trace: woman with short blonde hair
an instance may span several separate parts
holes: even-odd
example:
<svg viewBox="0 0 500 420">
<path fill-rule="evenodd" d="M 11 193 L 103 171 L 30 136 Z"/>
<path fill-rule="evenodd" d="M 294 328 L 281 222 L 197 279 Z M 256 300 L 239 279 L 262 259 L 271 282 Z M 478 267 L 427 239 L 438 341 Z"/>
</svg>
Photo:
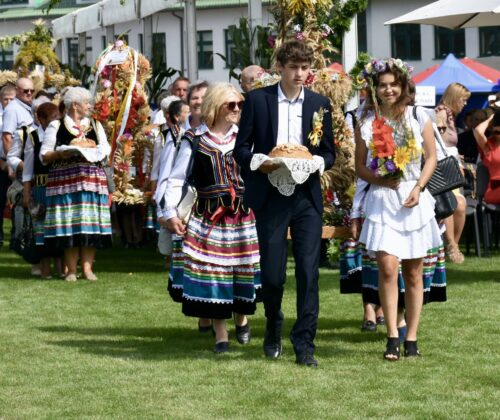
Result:
<svg viewBox="0 0 500 420">
<path fill-rule="evenodd" d="M 228 103 L 230 104 L 242 102 L 244 99 L 241 93 L 230 83 L 216 83 L 208 89 L 204 97 L 201 109 L 201 116 L 202 120 L 208 127 L 212 127 L 217 119 L 224 105 L 227 104 L 226 99 L 231 93 L 235 100 L 237 97 L 239 101 L 232 101 Z"/>
<path fill-rule="evenodd" d="M 256 289 L 260 287 L 259 249 L 254 212 L 243 203 L 244 186 L 238 164 L 234 161 L 233 153 L 243 101 L 242 95 L 230 83 L 217 83 L 209 87 L 204 97 L 200 116 L 207 125 L 194 131 L 188 130 L 181 139 L 178 153 L 167 183 L 165 195 L 166 210 L 164 214 L 165 226 L 173 233 L 184 238 L 181 243 L 174 240 L 173 255 L 168 289 L 173 299 L 182 303 L 182 310 L 185 315 L 199 318 L 212 319 L 215 336 L 214 353 L 224 353 L 230 348 L 226 320 L 234 316 L 237 342 L 247 344 L 251 337 L 249 324 L 246 316 L 254 313 L 256 308 Z M 186 178 L 190 179 L 197 191 L 197 198 L 188 221 L 181 221 L 177 210 Z"/>
<path fill-rule="evenodd" d="M 436 125 L 449 154 L 452 155 L 461 163 L 457 148 L 458 140 L 458 133 L 455 124 L 456 117 L 462 111 L 471 95 L 471 92 L 463 85 L 459 83 L 451 83 L 444 92 L 439 104 L 435 109 L 436 115 Z M 446 230 L 444 235 L 447 243 L 446 250 L 447 255 L 451 262 L 456 263 L 462 263 L 464 260 L 464 255 L 460 250 L 458 244 L 465 224 L 466 198 L 461 194 L 459 188 L 453 191 L 456 196 L 458 204 L 454 213 L 444 220 Z"/>
</svg>

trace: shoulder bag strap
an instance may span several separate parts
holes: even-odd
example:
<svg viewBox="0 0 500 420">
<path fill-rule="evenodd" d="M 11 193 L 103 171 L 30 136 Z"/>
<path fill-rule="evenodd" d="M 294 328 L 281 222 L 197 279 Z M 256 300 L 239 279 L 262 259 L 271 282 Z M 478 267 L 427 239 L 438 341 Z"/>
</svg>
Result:
<svg viewBox="0 0 500 420">
<path fill-rule="evenodd" d="M 442 142 L 442 140 L 440 134 L 437 130 L 434 123 L 432 123 L 433 130 L 435 139 L 441 148 L 443 153 L 445 157 L 448 157 L 448 154 Z M 413 106 L 413 110 L 412 111 L 414 119 L 418 121 L 417 112 L 417 106 Z"/>
</svg>

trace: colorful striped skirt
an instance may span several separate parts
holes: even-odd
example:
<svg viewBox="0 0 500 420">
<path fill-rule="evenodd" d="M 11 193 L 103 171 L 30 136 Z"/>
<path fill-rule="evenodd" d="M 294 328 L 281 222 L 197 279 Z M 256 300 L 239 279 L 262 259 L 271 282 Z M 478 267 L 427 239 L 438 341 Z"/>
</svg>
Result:
<svg viewBox="0 0 500 420">
<path fill-rule="evenodd" d="M 34 233 L 35 235 L 35 241 L 37 246 L 44 246 L 44 227 L 45 219 L 46 197 L 45 193 L 46 187 L 44 186 L 36 186 L 32 188 L 32 198 L 34 206 L 38 208 L 37 214 L 32 216 Z"/>
<path fill-rule="evenodd" d="M 231 318 L 233 312 L 244 314 L 253 314 L 256 308 L 257 292 L 260 286 L 259 248 L 253 213 L 245 214 L 242 210 L 235 213 L 226 213 L 215 223 L 211 222 L 209 212 L 202 215 L 193 213 L 187 227 L 187 232 L 183 241 L 174 239 L 172 261 L 169 279 L 169 292 L 174 300 L 182 301 L 184 314 L 188 316 L 221 319 Z"/>
<path fill-rule="evenodd" d="M 60 248 L 87 247 L 95 247 L 99 248 L 111 246 L 111 223 L 106 176 L 103 169 L 91 163 L 85 162 L 72 162 L 66 164 L 50 168 L 46 190 L 46 213 L 44 227 L 44 237 L 47 244 Z"/>
<path fill-rule="evenodd" d="M 362 245 L 355 241 L 349 240 L 341 244 L 340 267 L 340 275 L 341 293 L 362 293 L 364 303 L 371 303 L 376 305 L 380 305 L 378 285 L 378 267 L 376 258 L 371 258 Z M 445 256 L 444 246 L 428 250 L 427 254 L 424 258 L 423 276 L 424 296 L 424 303 L 437 302 L 442 302 L 447 300 L 446 293 L 446 279 Z M 400 267 L 398 279 L 399 296 L 398 305 L 404 307 L 404 297 L 405 287 Z"/>
</svg>

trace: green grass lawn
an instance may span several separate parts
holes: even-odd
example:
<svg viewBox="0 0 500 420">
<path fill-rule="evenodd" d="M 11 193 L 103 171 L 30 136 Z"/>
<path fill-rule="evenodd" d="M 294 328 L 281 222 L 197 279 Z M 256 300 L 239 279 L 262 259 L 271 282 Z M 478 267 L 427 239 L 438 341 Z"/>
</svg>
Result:
<svg viewBox="0 0 500 420">
<path fill-rule="evenodd" d="M 245 347 L 236 344 L 231 326 L 231 353 L 214 356 L 212 336 L 197 333 L 196 320 L 182 316 L 179 305 L 171 301 L 166 292 L 166 277 L 160 257 L 152 247 L 138 250 L 115 249 L 98 252 L 96 266 L 99 281 L 95 284 L 84 281 L 71 284 L 58 280 L 43 281 L 30 277 L 28 266 L 4 247 L 0 253 L 0 418 L 164 418 L 175 419 L 220 418 L 243 419 L 295 418 L 299 419 L 388 417 L 397 418 L 500 418 L 500 374 L 499 328 L 500 322 L 500 253 L 486 259 L 467 258 L 465 264 L 448 268 L 448 302 L 425 306 L 419 338 L 422 358 L 391 363 L 381 360 L 385 342 L 383 328 L 374 334 L 361 332 L 361 299 L 359 295 L 340 295 L 338 270 L 323 269 L 321 273 L 321 304 L 316 353 L 320 365 L 317 370 L 296 366 L 290 341 L 284 339 L 284 356 L 278 361 L 266 361 L 262 352 L 264 321 L 262 305 L 251 321 L 254 339 Z M 289 280 L 285 297 L 286 333 L 290 330 L 294 316 L 293 262 L 289 262 Z"/>
</svg>

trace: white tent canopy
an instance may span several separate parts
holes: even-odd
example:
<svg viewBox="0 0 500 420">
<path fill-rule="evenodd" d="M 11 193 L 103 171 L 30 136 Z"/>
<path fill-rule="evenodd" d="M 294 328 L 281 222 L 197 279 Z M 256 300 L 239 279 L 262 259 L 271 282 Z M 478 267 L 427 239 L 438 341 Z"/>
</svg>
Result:
<svg viewBox="0 0 500 420">
<path fill-rule="evenodd" d="M 76 34 L 96 29 L 101 27 L 102 15 L 102 5 L 98 3 L 76 11 L 75 13 L 75 32 Z M 54 32 L 56 28 L 54 24 Z"/>
<path fill-rule="evenodd" d="M 72 37 L 80 33 L 85 32 L 119 23 L 146 17 L 170 7 L 175 6 L 180 0 L 126 0 L 123 6 L 120 4 L 120 0 L 103 0 L 95 4 L 83 8 L 57 19 L 52 22 L 54 38 L 58 39 L 68 37 Z"/>
<path fill-rule="evenodd" d="M 123 5 L 120 4 L 120 0 L 105 0 L 101 2 L 103 9 L 102 25 L 107 26 L 122 22 L 126 22 L 134 20 L 138 18 L 137 12 L 138 2 L 137 0 L 129 0 L 125 1 Z"/>
<path fill-rule="evenodd" d="M 401 16 L 385 22 L 385 25 L 408 23 L 416 23 L 433 25 L 446 27 L 452 29 L 471 27 L 496 26 L 500 26 L 500 0 L 439 0 Z"/>
<path fill-rule="evenodd" d="M 53 36 L 57 39 L 68 37 L 73 37 L 75 33 L 75 26 L 76 12 L 72 12 L 57 19 L 53 20 L 52 24 L 53 28 Z"/>
</svg>

